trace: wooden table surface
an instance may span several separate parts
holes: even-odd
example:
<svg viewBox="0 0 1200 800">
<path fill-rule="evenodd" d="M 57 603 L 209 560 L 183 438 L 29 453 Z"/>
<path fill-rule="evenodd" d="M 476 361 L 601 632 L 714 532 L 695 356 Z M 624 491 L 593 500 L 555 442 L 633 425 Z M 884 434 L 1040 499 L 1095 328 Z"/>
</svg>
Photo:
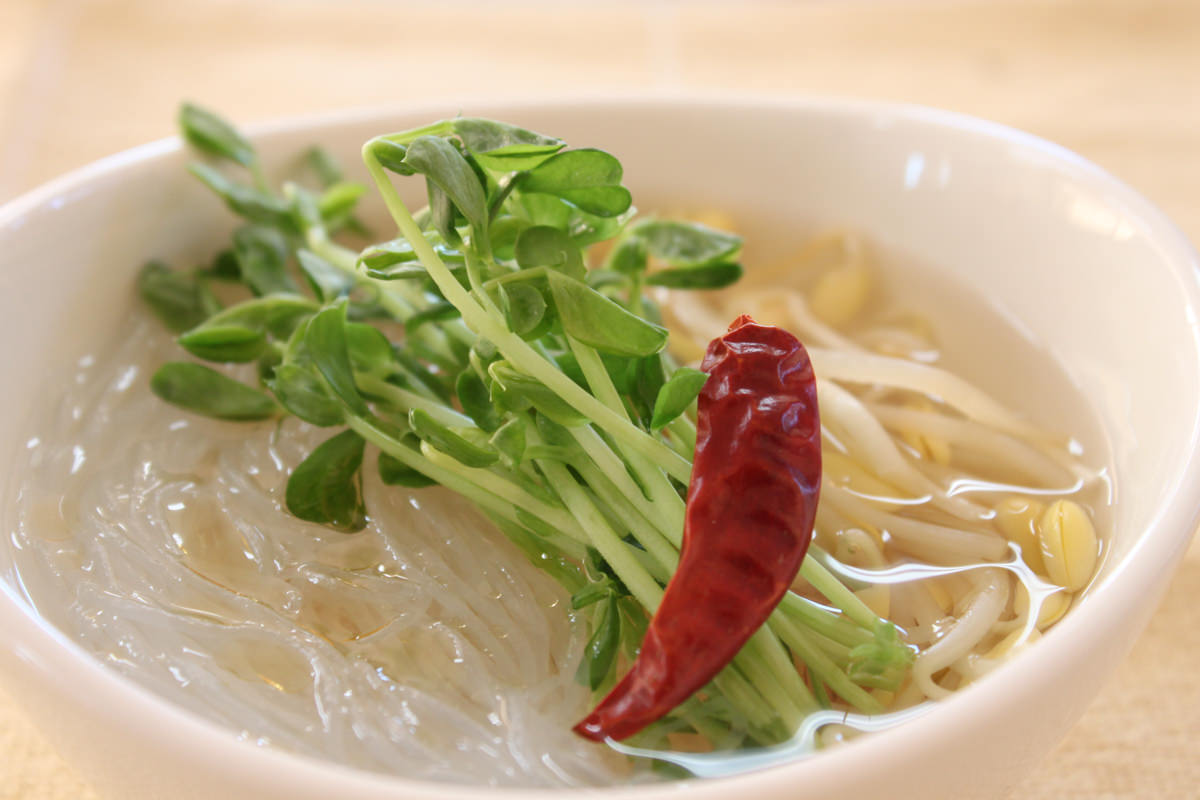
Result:
<svg viewBox="0 0 1200 800">
<path fill-rule="evenodd" d="M 508 2 L 502 12 L 486 2 L 407 3 L 378 0 L 44 0 L 0 0 L 0 201 L 105 154 L 172 133 L 174 108 L 182 97 L 209 104 L 244 123 L 316 111 L 455 97 L 481 98 L 611 94 L 631 90 L 735 90 L 784 95 L 807 93 L 850 95 L 940 106 L 993 119 L 1059 142 L 1114 172 L 1164 209 L 1195 242 L 1200 235 L 1200 2 L 1001 0 L 755 3 L 677 2 Z M 1200 797 L 1200 685 L 1193 660 L 1200 652 L 1194 608 L 1200 601 L 1200 547 L 1193 546 L 1166 595 L 1166 601 L 1118 674 L 1059 748 L 1020 787 L 1020 799 Z M 0 695 L 0 800 L 94 799 L 19 712 Z"/>
</svg>

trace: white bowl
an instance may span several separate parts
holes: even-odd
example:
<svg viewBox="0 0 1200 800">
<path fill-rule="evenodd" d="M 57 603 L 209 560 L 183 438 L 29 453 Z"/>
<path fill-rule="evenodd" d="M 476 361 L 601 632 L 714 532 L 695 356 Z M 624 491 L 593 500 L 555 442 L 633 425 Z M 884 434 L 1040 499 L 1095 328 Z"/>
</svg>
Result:
<svg viewBox="0 0 1200 800">
<path fill-rule="evenodd" d="M 997 797 L 1017 782 L 1063 735 L 1125 654 L 1152 612 L 1195 527 L 1200 506 L 1200 347 L 1197 255 L 1176 228 L 1139 195 L 1099 169 L 1057 146 L 994 124 L 930 109 L 832 100 L 778 102 L 646 99 L 634 101 L 452 105 L 409 111 L 345 114 L 271 126 L 256 135 L 272 169 L 280 169 L 309 143 L 319 140 L 350 164 L 367 137 L 463 112 L 496 117 L 614 152 L 624 161 L 628 182 L 644 206 L 675 199 L 814 224 L 840 224 L 863 231 L 884 247 L 965 279 L 1058 359 L 1095 409 L 1111 452 L 1117 494 L 1112 545 L 1097 586 L 1041 643 L 920 719 L 808 760 L 733 778 L 698 781 L 688 787 L 688 798 Z M 62 178 L 0 208 L 0 340 L 8 343 L 0 408 L 0 452 L 15 454 L 29 436 L 25 425 L 45 375 L 111 334 L 132 302 L 134 270 L 147 258 L 207 253 L 231 220 L 182 169 L 189 157 L 173 139 L 127 151 Z M 0 672 L 9 690 L 62 753 L 102 793 L 115 798 L 240 798 L 275 799 L 489 798 L 533 794 L 405 781 L 254 746 L 118 677 L 34 615 L 8 583 L 0 582 Z M 630 799 L 678 796 L 678 783 L 598 792 Z M 21 479 L 8 459 L 0 467 L 6 505 Z M 11 554 L 0 545 L 0 575 L 11 576 Z"/>
</svg>

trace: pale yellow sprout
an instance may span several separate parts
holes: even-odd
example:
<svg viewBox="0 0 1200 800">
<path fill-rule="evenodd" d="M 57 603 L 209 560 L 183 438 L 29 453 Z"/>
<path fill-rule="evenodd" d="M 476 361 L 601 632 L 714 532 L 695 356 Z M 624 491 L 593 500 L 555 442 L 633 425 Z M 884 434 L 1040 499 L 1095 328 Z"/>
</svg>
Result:
<svg viewBox="0 0 1200 800">
<path fill-rule="evenodd" d="M 923 582 L 922 585 L 926 588 L 927 592 L 943 613 L 950 613 L 954 605 L 953 597 L 940 580 L 936 579 L 931 579 Z"/>
<path fill-rule="evenodd" d="M 891 593 L 887 584 L 874 584 L 854 592 L 859 599 L 879 617 L 886 619 L 890 617 L 891 605 Z"/>
<path fill-rule="evenodd" d="M 846 264 L 825 272 L 815 283 L 809 295 L 809 305 L 814 315 L 823 322 L 834 327 L 844 327 L 854 320 L 864 309 L 869 299 L 873 282 L 871 272 L 867 266 L 860 262 Z"/>
<path fill-rule="evenodd" d="M 900 430 L 900 437 L 919 455 L 923 458 L 939 465 L 946 465 L 950 463 L 952 453 L 950 443 L 944 438 L 913 428 L 908 428 Z M 922 412 L 932 412 L 933 408 L 932 404 L 924 397 L 906 402 L 905 407 Z"/>
<path fill-rule="evenodd" d="M 1012 631 L 998 642 L 986 653 L 985 658 L 992 659 L 1002 659 L 1020 650 L 1041 638 L 1040 632 L 1036 629 L 1028 632 L 1018 629 Z"/>
<path fill-rule="evenodd" d="M 902 501 L 908 499 L 906 493 L 879 478 L 864 467 L 862 463 L 836 451 L 827 450 L 822 454 L 823 464 L 823 480 L 846 488 L 856 494 L 866 497 L 883 509 L 894 510 L 902 505 Z"/>
</svg>

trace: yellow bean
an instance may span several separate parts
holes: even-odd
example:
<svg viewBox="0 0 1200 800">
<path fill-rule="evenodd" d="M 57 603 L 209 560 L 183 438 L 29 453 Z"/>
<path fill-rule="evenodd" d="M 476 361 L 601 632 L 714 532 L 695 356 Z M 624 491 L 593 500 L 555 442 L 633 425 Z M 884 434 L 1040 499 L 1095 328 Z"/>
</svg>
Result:
<svg viewBox="0 0 1200 800">
<path fill-rule="evenodd" d="M 850 263 L 830 270 L 823 274 L 812 288 L 808 299 L 810 308 L 816 317 L 830 326 L 837 327 L 843 326 L 852 321 L 864 308 L 868 300 L 872 284 L 872 278 L 869 268 L 860 263 Z"/>
<path fill-rule="evenodd" d="M 1038 535 L 1038 521 L 1045 511 L 1045 505 L 1035 499 L 1012 496 L 1004 499 L 996 507 L 996 523 L 1002 534 L 1020 547 L 1023 560 L 1035 572 L 1042 575 L 1047 574 L 1041 551 L 1041 542 Z"/>
<path fill-rule="evenodd" d="M 1041 516 L 1038 523 L 1038 533 L 1047 575 L 1052 582 L 1075 592 L 1084 588 L 1090 580 L 1096 568 L 1099 553 L 1098 538 L 1087 512 L 1078 504 L 1069 500 L 1058 500 L 1051 504 Z"/>
<path fill-rule="evenodd" d="M 1063 591 L 1059 591 L 1046 597 L 1039 610 L 1036 626 L 1039 630 L 1044 630 L 1052 625 L 1060 619 L 1070 607 L 1073 597 L 1071 593 Z M 1023 589 L 1019 589 L 1014 599 L 1014 611 L 1020 618 L 1029 612 L 1029 593 Z"/>
</svg>

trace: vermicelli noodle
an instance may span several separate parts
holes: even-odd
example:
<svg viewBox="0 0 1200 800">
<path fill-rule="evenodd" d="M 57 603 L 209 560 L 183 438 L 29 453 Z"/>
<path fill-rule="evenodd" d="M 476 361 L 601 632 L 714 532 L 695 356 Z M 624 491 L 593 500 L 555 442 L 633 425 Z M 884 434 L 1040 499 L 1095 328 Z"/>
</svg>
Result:
<svg viewBox="0 0 1200 800">
<path fill-rule="evenodd" d="M 112 351 L 81 360 L 57 405 L 51 407 L 23 455 L 26 478 L 12 518 L 18 582 L 36 610 L 119 673 L 254 742 L 381 772 L 452 782 L 528 786 L 598 785 L 654 777 L 647 765 L 569 734 L 592 696 L 575 678 L 588 627 L 571 614 L 565 590 L 533 565 L 465 502 L 447 490 L 385 488 L 375 470 L 366 470 L 367 530 L 350 536 L 297 520 L 283 510 L 288 474 L 324 436 L 298 419 L 234 425 L 191 416 L 155 398 L 146 387 L 152 369 L 178 354 L 171 337 L 139 312 Z M 1051 584 L 1057 553 L 1040 545 L 1053 501 L 1066 497 L 1103 531 L 1100 471 L 1081 461 L 1070 439 L 1044 430 L 943 365 L 928 321 L 889 304 L 863 241 L 836 233 L 814 240 L 780 265 L 749 269 L 745 283 L 703 299 L 694 292 L 660 294 L 677 357 L 690 360 L 740 312 L 787 326 L 808 342 L 818 380 L 826 462 L 813 556 L 847 583 L 865 606 L 896 623 L 917 653 L 910 678 L 895 691 L 869 690 L 889 710 L 904 709 L 962 688 L 1041 635 L 1065 612 L 1082 587 Z M 618 515 L 652 507 L 682 529 L 683 505 L 666 480 L 643 493 L 619 462 L 616 480 L 590 475 Z M 1077 515 L 1057 518 L 1068 546 L 1101 546 Z M 593 428 L 571 428 L 577 443 L 602 466 L 610 451 Z M 846 726 L 826 724 L 816 740 L 833 744 L 856 730 L 849 716 Z M 796 632 L 817 651 L 831 642 Z M 802 578 L 794 590 L 821 599 Z"/>
</svg>

